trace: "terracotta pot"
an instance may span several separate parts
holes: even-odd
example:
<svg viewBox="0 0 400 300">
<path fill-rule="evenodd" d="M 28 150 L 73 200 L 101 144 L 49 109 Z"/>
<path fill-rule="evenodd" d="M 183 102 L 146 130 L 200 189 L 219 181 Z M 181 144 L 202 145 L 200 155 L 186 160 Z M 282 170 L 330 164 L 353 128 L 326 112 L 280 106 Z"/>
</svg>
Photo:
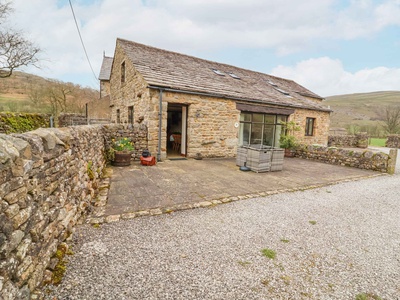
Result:
<svg viewBox="0 0 400 300">
<path fill-rule="evenodd" d="M 132 153 L 128 152 L 115 151 L 114 156 L 114 160 L 110 163 L 114 166 L 129 166 L 131 163 L 131 154 Z"/>
<path fill-rule="evenodd" d="M 287 157 L 294 157 L 295 155 L 295 151 L 291 149 L 287 149 L 285 148 L 284 156 Z"/>
</svg>

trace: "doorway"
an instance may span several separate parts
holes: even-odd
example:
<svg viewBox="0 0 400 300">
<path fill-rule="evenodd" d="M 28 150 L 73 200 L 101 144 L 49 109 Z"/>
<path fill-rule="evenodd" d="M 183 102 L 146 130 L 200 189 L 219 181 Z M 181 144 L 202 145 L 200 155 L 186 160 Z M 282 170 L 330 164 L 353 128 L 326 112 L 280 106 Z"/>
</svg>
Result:
<svg viewBox="0 0 400 300">
<path fill-rule="evenodd" d="M 168 104 L 168 108 L 167 113 L 168 113 L 167 124 L 167 158 L 180 158 L 186 156 L 186 139 L 187 117 L 187 106 L 183 105 L 175 104 Z"/>
</svg>

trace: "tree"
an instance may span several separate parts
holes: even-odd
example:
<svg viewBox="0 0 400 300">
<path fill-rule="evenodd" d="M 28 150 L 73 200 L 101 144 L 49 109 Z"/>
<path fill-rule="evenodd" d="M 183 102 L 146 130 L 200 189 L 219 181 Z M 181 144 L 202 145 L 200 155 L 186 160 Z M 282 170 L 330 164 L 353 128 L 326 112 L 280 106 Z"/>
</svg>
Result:
<svg viewBox="0 0 400 300">
<path fill-rule="evenodd" d="M 16 31 L 11 28 L 7 28 L 4 24 L 12 10 L 10 2 L 0 2 L 0 78 L 3 78 L 11 76 L 14 70 L 18 69 L 24 66 L 35 65 L 38 61 L 37 54 L 39 53 L 40 49 L 30 41 L 24 38 L 21 32 Z"/>
<path fill-rule="evenodd" d="M 378 112 L 378 114 L 383 123 L 382 125 L 385 130 L 388 134 L 395 134 L 400 132 L 400 105 L 388 105 L 384 107 Z"/>
</svg>

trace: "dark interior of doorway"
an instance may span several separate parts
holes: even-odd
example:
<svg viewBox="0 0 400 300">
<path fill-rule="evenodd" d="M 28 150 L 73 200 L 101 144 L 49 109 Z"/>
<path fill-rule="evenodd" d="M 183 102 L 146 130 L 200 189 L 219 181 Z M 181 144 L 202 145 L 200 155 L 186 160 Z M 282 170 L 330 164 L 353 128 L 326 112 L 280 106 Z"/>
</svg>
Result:
<svg viewBox="0 0 400 300">
<path fill-rule="evenodd" d="M 177 145 L 174 146 L 173 135 L 182 135 L 182 107 L 180 106 L 168 105 L 167 134 L 167 155 L 169 159 L 177 158 L 181 158 L 181 146 L 177 147 Z"/>
</svg>

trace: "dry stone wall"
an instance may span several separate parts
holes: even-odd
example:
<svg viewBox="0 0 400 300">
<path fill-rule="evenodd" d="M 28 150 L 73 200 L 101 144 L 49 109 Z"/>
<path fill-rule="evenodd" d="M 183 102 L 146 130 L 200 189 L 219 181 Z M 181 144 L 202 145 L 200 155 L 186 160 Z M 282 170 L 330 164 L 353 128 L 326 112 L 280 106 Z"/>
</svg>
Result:
<svg viewBox="0 0 400 300">
<path fill-rule="evenodd" d="M 364 148 L 368 148 L 368 137 L 367 133 L 358 133 L 360 134 L 352 135 L 337 135 L 329 136 L 328 141 L 328 146 L 337 147 L 347 147 Z"/>
<path fill-rule="evenodd" d="M 395 169 L 397 153 L 388 155 L 382 152 L 375 153 L 367 150 L 353 151 L 355 150 L 342 149 L 334 147 L 328 147 L 312 145 L 301 145 L 296 151 L 295 156 L 300 158 L 320 161 L 325 163 L 353 167 L 357 168 L 391 173 L 391 169 Z"/>
<path fill-rule="evenodd" d="M 131 140 L 135 148 L 132 154 L 132 159 L 140 159 L 141 153 L 142 155 L 143 150 L 148 149 L 147 132 L 147 128 L 144 124 L 140 124 L 116 125 L 103 125 L 104 132 L 105 144 L 105 150 L 107 154 L 111 147 L 112 146 L 113 140 L 117 140 L 123 138 L 127 138 Z M 154 155 L 157 153 L 152 153 L 150 154 Z"/>
<path fill-rule="evenodd" d="M 9 135 L 0 134 L 0 299 L 30 299 L 32 293 L 43 281 L 50 278 L 58 260 L 54 256 L 58 247 L 73 231 L 75 225 L 83 219 L 90 206 L 90 202 L 94 199 L 103 169 L 106 164 L 106 152 L 111 139 L 119 136 L 132 138 L 137 149 L 145 148 L 147 129 L 142 127 L 129 128 L 113 125 L 94 125 L 92 126 L 78 126 L 63 128 L 40 129 L 26 133 Z"/>
<path fill-rule="evenodd" d="M 400 135 L 389 135 L 386 142 L 386 147 L 393 148 L 400 148 Z"/>
</svg>

